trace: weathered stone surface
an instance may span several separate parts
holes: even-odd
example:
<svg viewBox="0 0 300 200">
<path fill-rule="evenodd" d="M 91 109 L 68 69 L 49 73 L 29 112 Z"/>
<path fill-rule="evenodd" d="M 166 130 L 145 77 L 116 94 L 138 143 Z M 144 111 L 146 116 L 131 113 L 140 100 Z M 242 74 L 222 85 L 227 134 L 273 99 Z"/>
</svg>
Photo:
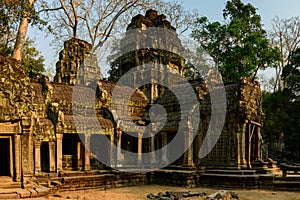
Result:
<svg viewBox="0 0 300 200">
<path fill-rule="evenodd" d="M 30 112 L 32 107 L 33 96 L 31 95 L 32 89 L 29 78 L 25 73 L 25 71 L 20 64 L 16 60 L 0 54 L 0 72 L 1 70 L 0 77 L 0 121 L 12 121 L 19 120 L 23 117 L 32 115 Z"/>
<path fill-rule="evenodd" d="M 206 199 L 209 200 L 230 200 L 234 198 L 234 199 L 238 199 L 238 197 L 236 193 L 225 190 L 219 190 L 219 191 L 215 193 L 208 196 L 207 197 Z"/>
<path fill-rule="evenodd" d="M 99 79 L 103 79 L 98 64 L 97 57 L 91 53 L 92 49 L 92 45 L 83 40 L 77 39 L 78 38 L 73 38 L 64 42 L 64 49 L 60 52 L 59 59 L 56 65 L 56 74 L 53 81 L 60 83 L 76 84 L 89 85 L 95 85 Z"/>
<path fill-rule="evenodd" d="M 183 75 L 186 67 L 184 58 L 180 54 L 184 49 L 178 36 L 175 30 L 166 19 L 166 16 L 162 15 L 158 15 L 157 11 L 153 10 L 148 10 L 144 16 L 140 14 L 132 18 L 132 22 L 128 25 L 126 35 L 121 41 L 121 55 L 113 62 L 119 65 L 119 73 L 121 76 L 134 67 L 139 67 L 139 73 L 136 75 L 136 83 L 133 83 L 133 86 L 144 80 L 147 80 L 146 76 L 153 75 L 158 71 L 162 72 L 167 70 L 165 66 L 168 66 L 170 70 L 175 73 Z M 153 66 L 153 70 L 147 72 L 144 65 L 149 64 Z M 149 99 L 150 95 L 144 89 L 144 92 Z M 131 83 L 135 80 L 128 79 L 126 82 Z M 172 82 L 171 78 L 165 81 Z"/>
</svg>

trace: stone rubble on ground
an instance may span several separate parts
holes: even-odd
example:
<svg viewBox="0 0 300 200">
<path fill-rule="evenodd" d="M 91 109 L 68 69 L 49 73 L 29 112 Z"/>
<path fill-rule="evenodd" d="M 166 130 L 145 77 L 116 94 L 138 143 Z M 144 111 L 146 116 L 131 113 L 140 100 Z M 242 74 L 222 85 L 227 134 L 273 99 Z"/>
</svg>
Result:
<svg viewBox="0 0 300 200">
<path fill-rule="evenodd" d="M 239 199 L 237 193 L 226 190 L 219 190 L 219 191 L 210 195 L 206 197 L 206 200 L 224 200 Z"/>
<path fill-rule="evenodd" d="M 207 196 L 208 195 L 204 192 L 189 192 L 191 191 L 185 192 L 175 192 L 167 191 L 164 193 L 160 192 L 156 195 L 149 193 L 147 196 L 148 199 L 157 200 L 180 200 L 184 198 L 193 197 L 202 197 L 202 199 L 211 200 L 224 200 L 239 199 L 237 193 L 226 190 L 220 190 L 217 192 Z"/>
</svg>

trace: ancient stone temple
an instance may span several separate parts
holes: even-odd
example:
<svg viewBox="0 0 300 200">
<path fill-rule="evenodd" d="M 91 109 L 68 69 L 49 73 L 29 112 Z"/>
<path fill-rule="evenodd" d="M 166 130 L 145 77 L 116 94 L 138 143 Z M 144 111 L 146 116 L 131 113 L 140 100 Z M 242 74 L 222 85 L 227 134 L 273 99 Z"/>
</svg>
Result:
<svg viewBox="0 0 300 200">
<path fill-rule="evenodd" d="M 147 184 L 146 177 L 154 183 L 165 177 L 165 183 L 172 183 L 184 185 L 197 182 L 199 173 L 209 169 L 230 169 L 235 170 L 268 168 L 261 155 L 261 140 L 260 131 L 262 122 L 261 93 L 258 82 L 245 78 L 241 79 L 239 83 L 224 86 L 214 79 L 213 73 L 205 82 L 201 80 L 188 81 L 184 79 L 185 60 L 180 54 L 183 48 L 176 32 L 164 15 L 159 15 L 155 10 L 148 10 L 145 15 L 136 15 L 128 26 L 126 35 L 121 42 L 121 53 L 115 62 L 119 68 L 119 74 L 124 78 L 121 84 L 103 80 L 96 58 L 91 52 L 91 45 L 84 41 L 74 38 L 66 41 L 56 66 L 56 74 L 53 82 L 49 82 L 45 76 L 32 81 L 26 76 L 22 66 L 12 59 L 0 55 L 0 172 L 0 176 L 8 176 L 25 187 L 43 177 L 53 177 L 57 181 L 66 183 L 67 179 L 59 178 L 70 172 L 81 172 L 93 174 L 95 170 L 128 169 L 149 170 L 155 165 L 179 171 L 171 175 L 159 170 L 147 174 L 142 174 L 136 184 Z M 210 126 L 221 119 L 224 115 L 224 125 L 219 138 L 208 155 L 200 159 L 199 152 L 205 143 L 209 130 L 214 131 L 214 126 Z M 118 180 L 128 178 L 129 184 L 132 177 L 114 173 L 106 176 L 93 176 L 94 183 L 87 178 L 86 184 L 90 187 L 106 184 L 111 187 L 126 184 Z M 151 108 L 157 104 L 163 106 L 166 112 L 166 120 L 158 134 L 156 131 L 160 122 L 160 113 L 151 112 Z M 223 88 L 225 96 L 214 101 L 211 94 Z M 177 146 L 167 147 L 178 134 L 182 136 Z M 197 108 L 200 114 L 196 124 L 192 116 Z M 173 160 L 173 152 L 179 149 L 184 152 Z M 225 104 L 225 115 L 221 111 Z M 151 123 L 151 119 L 156 119 L 156 123 Z M 183 123 L 184 129 L 178 129 Z M 189 171 L 183 173 L 177 169 Z M 193 96 L 196 101 L 189 101 Z M 145 135 L 147 127 L 149 135 Z M 215 106 L 214 112 L 211 106 Z M 191 92 L 186 88 L 191 88 Z"/>
<path fill-rule="evenodd" d="M 226 111 L 222 114 L 221 109 L 216 111 L 220 113 L 215 119 L 211 119 L 212 110 L 211 93 L 218 92 L 223 85 L 209 88 L 208 82 L 213 82 L 214 76 L 207 78 L 206 82 L 196 80 L 188 83 L 192 86 L 200 107 L 200 121 L 198 132 L 193 143 L 182 156 L 172 163 L 172 166 L 194 168 L 198 167 L 232 169 L 239 169 L 252 168 L 251 163 L 261 158 L 260 141 L 260 131 L 262 119 L 261 95 L 259 83 L 246 78 L 236 84 L 225 86 L 224 91 L 227 96 L 217 102 L 213 102 L 216 107 L 220 107 L 225 101 Z M 164 106 L 168 113 L 168 118 L 166 124 L 159 134 L 156 135 L 152 146 L 152 151 L 161 148 L 170 143 L 179 129 L 180 117 L 180 107 L 177 96 L 173 94 L 172 90 L 168 89 L 175 85 L 179 94 L 184 94 L 186 89 L 186 85 L 176 81 L 178 75 L 183 77 L 185 70 L 185 59 L 179 54 L 182 54 L 183 48 L 177 34 L 164 15 L 159 15 L 155 10 L 148 10 L 144 16 L 140 15 L 133 17 L 131 22 L 128 26 L 126 36 L 121 42 L 121 52 L 125 53 L 115 60 L 119 67 L 119 75 L 125 75 L 136 66 L 137 70 L 131 76 L 127 75 L 125 83 L 134 87 L 139 87 L 139 83 L 148 80 L 153 81 L 147 85 L 140 88 L 145 94 L 148 99 L 148 108 L 157 103 Z M 218 120 L 223 117 L 220 115 L 224 115 L 224 127 L 222 126 L 222 133 L 216 144 L 210 153 L 201 160 L 198 155 L 200 148 L 203 143 L 210 124 L 214 120 Z M 160 154 L 155 162 L 168 162 L 174 150 L 166 148 L 161 155 Z M 180 146 L 186 144 L 183 141 L 177 148 L 185 148 Z M 145 139 L 146 144 L 151 143 Z M 170 74 L 165 72 L 169 70 Z"/>
<path fill-rule="evenodd" d="M 33 97 L 31 93 L 31 86 L 29 78 L 26 76 L 25 72 L 19 64 L 15 60 L 9 59 L 2 55 L 0 55 L 0 65 L 1 73 L 0 77 L 1 82 L 0 97 L 0 141 L 1 145 L 0 158 L 1 159 L 0 176 L 10 176 L 15 181 L 20 182 L 22 178 L 21 176 L 26 174 L 33 170 L 33 151 L 28 147 L 33 146 L 33 136 L 31 118 L 32 120 L 33 101 Z"/>
</svg>

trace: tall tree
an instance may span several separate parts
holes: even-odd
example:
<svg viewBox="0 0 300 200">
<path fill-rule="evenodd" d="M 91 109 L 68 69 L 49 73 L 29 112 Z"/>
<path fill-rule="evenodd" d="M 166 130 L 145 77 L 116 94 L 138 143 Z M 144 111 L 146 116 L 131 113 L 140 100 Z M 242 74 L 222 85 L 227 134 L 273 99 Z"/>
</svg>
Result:
<svg viewBox="0 0 300 200">
<path fill-rule="evenodd" d="M 0 35 L 1 51 L 5 51 L 5 49 L 8 51 L 10 50 L 5 48 L 10 48 L 14 45 L 13 52 L 13 57 L 21 62 L 22 58 L 22 54 L 24 46 L 26 40 L 26 36 L 29 23 L 33 25 L 44 25 L 47 23 L 41 19 L 36 11 L 34 6 L 37 0 L 20 0 L 22 1 L 12 0 L 6 1 L 2 0 L 0 3 Z M 44 4 L 43 0 L 39 0 L 39 6 Z"/>
<path fill-rule="evenodd" d="M 95 52 L 99 47 L 101 47 L 106 40 L 113 34 L 113 31 L 118 19 L 122 17 L 126 12 L 139 8 L 144 8 L 150 5 L 151 0 L 105 0 L 97 1 L 93 0 L 89 1 L 85 0 L 61 0 L 49 2 L 54 5 L 51 11 L 55 10 L 57 12 L 50 12 L 49 15 L 53 21 L 52 26 L 53 30 L 56 32 L 56 36 L 60 39 L 66 39 L 73 37 L 83 39 L 91 43 Z"/>
<path fill-rule="evenodd" d="M 289 61 L 287 65 L 284 68 L 282 74 L 282 78 L 286 84 L 286 85 L 285 89 L 289 91 L 290 91 L 291 94 L 293 99 L 297 101 L 300 101 L 299 97 L 300 95 L 300 48 L 295 49 L 297 50 L 291 52 L 289 57 Z"/>
<path fill-rule="evenodd" d="M 17 1 L 5 1 L 1 0 L 0 3 L 0 34 L 1 52 L 7 51 L 11 51 L 10 50 L 11 45 L 15 42 L 17 30 L 18 30 L 18 26 L 20 19 L 22 15 L 22 11 L 23 9 L 21 3 Z"/>
<path fill-rule="evenodd" d="M 21 61 L 22 57 L 22 53 L 24 45 L 26 38 L 27 31 L 31 16 L 31 15 L 35 1 L 36 0 L 29 0 L 24 2 L 23 1 L 22 10 L 22 15 L 18 29 L 16 38 L 15 45 L 13 53 L 13 58 L 15 58 L 17 60 Z"/>
<path fill-rule="evenodd" d="M 298 15 L 297 17 L 285 18 L 282 19 L 277 16 L 273 20 L 273 28 L 269 34 L 272 42 L 272 45 L 277 46 L 280 50 L 281 61 L 276 66 L 276 78 L 274 87 L 274 91 L 283 89 L 288 86 L 286 82 L 282 82 L 281 75 L 285 66 L 286 66 L 289 61 L 290 55 L 292 52 L 296 50 L 296 48 L 300 47 L 300 18 Z"/>
<path fill-rule="evenodd" d="M 248 77 L 255 78 L 259 69 L 263 69 L 268 66 L 272 66 L 275 61 L 279 59 L 279 50 L 276 48 L 272 48 L 270 44 L 265 31 L 262 27 L 261 18 L 257 13 L 255 8 L 250 4 L 243 4 L 241 0 L 232 0 L 227 2 L 225 9 L 223 11 L 223 16 L 226 23 L 222 24 L 219 22 L 211 22 L 205 17 L 198 18 L 195 24 L 194 30 L 192 32 L 192 37 L 197 40 L 202 47 L 207 51 L 214 60 L 217 65 L 219 71 L 223 77 L 223 81 L 227 83 L 238 81 L 240 77 L 246 76 Z"/>
<path fill-rule="evenodd" d="M 300 60 L 300 47 L 294 51 L 290 53 L 289 62 L 283 69 L 282 77 L 287 85 L 284 89 L 276 91 L 272 93 L 264 93 L 263 98 L 263 107 L 265 115 L 264 125 L 264 129 L 268 137 L 271 142 L 275 140 L 278 135 L 283 133 L 285 137 L 285 141 L 286 149 L 291 154 L 298 154 L 290 159 L 300 161 L 300 131 L 299 133 L 300 125 Z"/>
<path fill-rule="evenodd" d="M 199 14 L 195 11 L 189 11 L 183 8 L 181 0 L 172 0 L 168 1 L 160 0 L 105 0 L 97 1 L 93 0 L 89 1 L 83 0 L 61 0 L 57 1 L 53 0 L 51 4 L 52 9 L 48 9 L 48 10 L 57 12 L 49 12 L 49 15 L 52 22 L 52 27 L 56 33 L 57 39 L 62 40 L 72 37 L 77 37 L 85 40 L 91 43 L 95 52 L 108 38 L 116 33 L 125 31 L 125 29 L 130 21 L 131 17 L 144 11 L 151 8 L 167 15 L 172 24 L 182 33 L 189 29 L 195 18 Z"/>
</svg>

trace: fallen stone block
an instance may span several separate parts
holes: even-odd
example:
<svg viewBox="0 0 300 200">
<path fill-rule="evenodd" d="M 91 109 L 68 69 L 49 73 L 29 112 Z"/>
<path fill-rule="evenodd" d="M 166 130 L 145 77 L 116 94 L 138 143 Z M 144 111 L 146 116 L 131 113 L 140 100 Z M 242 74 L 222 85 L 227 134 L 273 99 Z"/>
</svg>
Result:
<svg viewBox="0 0 300 200">
<path fill-rule="evenodd" d="M 24 189 L 20 189 L 17 191 L 21 198 L 30 198 L 31 196 L 31 194 L 28 190 Z"/>
<path fill-rule="evenodd" d="M 228 191 L 226 190 L 219 190 L 219 191 L 206 197 L 206 200 L 229 200 L 234 199 L 232 198 L 238 199 L 238 197 L 237 193 Z"/>
</svg>

